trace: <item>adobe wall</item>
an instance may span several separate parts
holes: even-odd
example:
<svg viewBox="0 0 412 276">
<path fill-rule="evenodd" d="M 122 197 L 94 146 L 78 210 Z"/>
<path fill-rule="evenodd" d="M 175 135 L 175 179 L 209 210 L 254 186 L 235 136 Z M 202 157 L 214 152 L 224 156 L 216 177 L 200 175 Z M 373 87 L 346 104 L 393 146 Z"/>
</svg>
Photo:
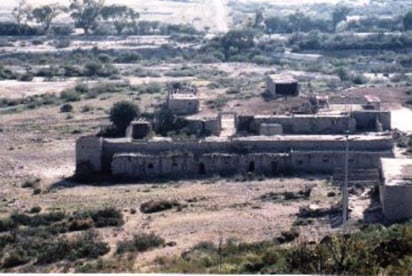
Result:
<svg viewBox="0 0 412 276">
<path fill-rule="evenodd" d="M 266 174 L 275 175 L 289 168 L 289 159 L 287 154 L 249 154 L 243 155 L 235 154 L 209 153 L 211 154 L 197 155 L 185 154 L 177 155 L 152 155 L 130 154 L 116 154 L 113 159 L 112 166 L 112 171 L 113 175 L 128 177 L 144 178 L 168 176 L 183 177 L 210 175 L 218 174 L 223 175 L 244 174 L 250 172 L 257 174 Z"/>
<path fill-rule="evenodd" d="M 281 124 L 274 124 L 262 123 L 260 126 L 259 130 L 259 134 L 261 135 L 270 136 L 275 135 L 279 135 L 283 134 L 283 129 Z"/>
<path fill-rule="evenodd" d="M 221 153 L 233 153 L 237 154 L 254 153 L 278 153 L 294 151 L 343 151 L 345 148 L 345 141 L 343 137 L 330 138 L 327 140 L 323 140 L 316 135 L 308 137 L 306 135 L 305 140 L 295 139 L 288 139 L 283 136 L 273 136 L 273 139 L 264 139 L 258 136 L 239 138 L 234 138 L 230 140 L 220 141 L 215 140 L 211 141 L 203 140 L 177 141 L 132 141 L 123 140 L 120 143 L 118 139 L 104 139 L 103 143 L 102 166 L 103 170 L 110 170 L 110 165 L 115 153 L 133 153 L 150 154 L 155 155 L 167 152 L 182 152 L 198 154 L 202 154 L 214 152 Z M 392 151 L 393 143 L 393 138 L 386 136 L 365 140 L 353 140 L 349 141 L 349 147 L 351 151 Z"/>
<path fill-rule="evenodd" d="M 355 111 L 351 113 L 351 117 L 352 115 L 356 120 L 356 129 L 359 131 L 376 131 L 376 122 L 379 121 L 382 125 L 382 129 L 385 130 L 390 130 L 391 128 L 391 115 L 390 111 L 382 111 L 368 110 L 365 110 L 361 111 Z"/>
<path fill-rule="evenodd" d="M 256 116 L 251 122 L 248 130 L 254 133 L 259 133 L 260 124 L 278 124 L 282 125 L 283 133 L 288 134 L 344 134 L 348 130 L 353 133 L 356 128 L 356 123 L 355 119 L 343 115 L 341 116 L 331 115 L 333 116 L 324 115 L 320 116 L 316 115 L 311 116 L 305 115 L 296 115 L 292 116 Z"/>
<path fill-rule="evenodd" d="M 300 173 L 331 173 L 337 168 L 342 168 L 344 165 L 344 152 L 340 152 L 306 151 L 308 152 L 274 153 L 229 154 L 221 153 L 209 153 L 201 155 L 189 154 L 163 154 L 155 155 L 135 154 L 131 153 L 125 154 L 115 154 L 111 165 L 113 175 L 128 177 L 142 178 L 159 177 L 184 177 L 220 174 L 221 175 L 228 175 L 254 173 L 254 174 L 275 176 L 279 174 Z M 350 152 L 349 158 L 350 166 L 359 169 L 365 169 L 376 168 L 379 164 L 380 157 L 391 157 L 391 152 Z"/>
<path fill-rule="evenodd" d="M 102 158 L 103 142 L 103 138 L 94 136 L 85 136 L 79 138 L 76 142 L 76 173 L 78 173 L 81 168 L 81 164 L 89 164 L 92 171 L 96 173 L 101 171 L 102 167 Z"/>
</svg>

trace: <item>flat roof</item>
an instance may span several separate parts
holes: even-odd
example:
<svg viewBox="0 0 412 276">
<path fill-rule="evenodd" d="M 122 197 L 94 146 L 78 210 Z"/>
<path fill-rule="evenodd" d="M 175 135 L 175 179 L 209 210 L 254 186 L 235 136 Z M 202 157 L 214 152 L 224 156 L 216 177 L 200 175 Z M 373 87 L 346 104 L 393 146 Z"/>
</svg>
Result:
<svg viewBox="0 0 412 276">
<path fill-rule="evenodd" d="M 190 100 L 194 99 L 198 99 L 198 95 L 194 94 L 176 93 L 175 94 L 171 94 L 169 95 L 169 99 L 182 100 L 190 99 Z"/>
<path fill-rule="evenodd" d="M 296 83 L 297 81 L 294 77 L 290 75 L 276 74 L 271 74 L 267 76 L 274 82 L 277 83 Z"/>
<path fill-rule="evenodd" d="M 207 142 L 248 141 L 316 141 L 345 141 L 345 135 L 274 135 L 270 136 L 256 135 L 255 136 L 233 137 L 227 137 L 209 136 L 204 139 L 182 140 L 173 140 L 169 137 L 160 137 L 156 136 L 148 140 L 133 140 L 130 138 L 104 138 L 104 140 L 110 143 L 125 143 L 129 142 L 134 143 L 144 142 L 148 143 L 165 142 L 175 142 L 179 143 L 192 142 Z M 349 135 L 349 141 L 374 141 L 392 139 L 391 133 L 379 132 L 373 134 Z"/>
<path fill-rule="evenodd" d="M 283 115 L 255 115 L 254 118 L 257 119 L 282 118 L 280 119 L 289 118 L 339 118 L 348 117 L 348 115 L 339 113 L 340 114 L 334 113 L 323 113 L 321 114 L 303 114 Z"/>
<path fill-rule="evenodd" d="M 364 96 L 367 101 L 372 103 L 373 102 L 381 102 L 380 98 L 378 96 L 367 94 L 369 95 L 366 95 Z"/>
<path fill-rule="evenodd" d="M 385 180 L 384 185 L 390 186 L 403 185 L 412 185 L 412 159 L 404 158 L 381 158 L 382 169 Z"/>
</svg>

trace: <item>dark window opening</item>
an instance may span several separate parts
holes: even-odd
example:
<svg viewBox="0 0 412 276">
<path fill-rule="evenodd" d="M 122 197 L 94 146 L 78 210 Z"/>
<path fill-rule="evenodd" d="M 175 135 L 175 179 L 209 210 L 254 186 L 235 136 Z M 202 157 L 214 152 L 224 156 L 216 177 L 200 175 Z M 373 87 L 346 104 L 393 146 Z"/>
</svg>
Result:
<svg viewBox="0 0 412 276">
<path fill-rule="evenodd" d="M 323 158 L 323 162 L 325 163 L 329 162 L 329 159 L 327 158 Z"/>
<path fill-rule="evenodd" d="M 206 170 L 205 165 L 204 163 L 200 163 L 198 167 L 198 170 L 200 175 L 204 175 L 206 174 Z"/>
<path fill-rule="evenodd" d="M 177 166 L 177 163 L 172 163 L 172 166 L 175 167 Z"/>
<path fill-rule="evenodd" d="M 253 161 L 249 162 L 249 165 L 248 172 L 254 172 L 255 170 L 255 163 L 256 162 Z"/>
<path fill-rule="evenodd" d="M 297 161 L 298 165 L 303 165 L 303 160 L 299 160 Z"/>
<path fill-rule="evenodd" d="M 148 165 L 148 169 L 153 169 L 154 167 L 152 163 L 149 163 Z"/>
</svg>

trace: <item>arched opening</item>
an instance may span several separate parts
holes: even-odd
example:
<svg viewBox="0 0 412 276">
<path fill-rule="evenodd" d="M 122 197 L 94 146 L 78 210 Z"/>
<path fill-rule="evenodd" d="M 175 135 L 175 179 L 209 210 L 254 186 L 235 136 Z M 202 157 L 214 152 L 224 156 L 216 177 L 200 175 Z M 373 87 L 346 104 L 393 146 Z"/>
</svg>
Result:
<svg viewBox="0 0 412 276">
<path fill-rule="evenodd" d="M 148 169 L 153 169 L 154 168 L 153 163 L 149 163 L 148 165 Z"/>
<path fill-rule="evenodd" d="M 253 173 L 255 170 L 255 162 L 254 161 L 250 161 L 249 163 L 248 172 L 249 172 Z"/>
<path fill-rule="evenodd" d="M 199 163 L 198 170 L 199 175 L 204 175 L 206 174 L 206 170 L 205 165 L 204 163 Z"/>
</svg>

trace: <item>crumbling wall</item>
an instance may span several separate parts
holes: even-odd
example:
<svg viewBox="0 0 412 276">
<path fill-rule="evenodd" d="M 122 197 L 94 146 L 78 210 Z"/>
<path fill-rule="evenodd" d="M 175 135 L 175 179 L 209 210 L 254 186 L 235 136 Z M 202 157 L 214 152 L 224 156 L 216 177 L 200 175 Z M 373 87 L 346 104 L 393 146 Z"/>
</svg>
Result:
<svg viewBox="0 0 412 276">
<path fill-rule="evenodd" d="M 269 136 L 274 135 L 279 135 L 283 134 L 283 129 L 281 124 L 262 123 L 260 126 L 259 133 L 261 135 Z"/>
<path fill-rule="evenodd" d="M 183 95 L 180 97 L 176 94 L 168 98 L 168 109 L 172 111 L 174 114 L 181 115 L 194 114 L 199 112 L 199 99 L 196 97 L 191 97 Z"/>
<path fill-rule="evenodd" d="M 289 170 L 289 155 L 285 154 L 281 154 L 259 153 L 242 155 L 238 154 L 210 153 L 200 155 L 188 154 L 165 154 L 153 155 L 128 153 L 126 154 L 115 154 L 111 165 L 113 175 L 138 178 L 142 179 L 154 177 L 199 177 L 209 175 L 223 175 L 246 174 L 250 173 L 256 174 L 276 175 Z"/>
<path fill-rule="evenodd" d="M 102 168 L 102 150 L 103 138 L 94 136 L 84 136 L 79 138 L 76 142 L 76 175 L 80 174 L 97 173 L 101 172 Z"/>
</svg>

